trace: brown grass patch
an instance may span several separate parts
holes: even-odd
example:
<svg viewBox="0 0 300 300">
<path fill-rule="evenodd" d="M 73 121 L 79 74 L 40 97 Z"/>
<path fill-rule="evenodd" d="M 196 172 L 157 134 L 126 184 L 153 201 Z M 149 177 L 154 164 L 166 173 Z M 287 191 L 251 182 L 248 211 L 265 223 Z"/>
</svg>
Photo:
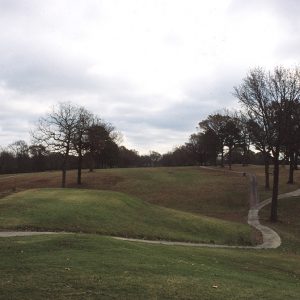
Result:
<svg viewBox="0 0 300 300">
<path fill-rule="evenodd" d="M 83 171 L 82 176 L 82 186 L 77 186 L 76 179 L 77 173 L 75 169 L 67 172 L 67 187 L 73 187 L 119 191 L 138 197 L 150 203 L 193 213 L 216 217 L 227 220 L 245 223 L 249 206 L 248 201 L 248 180 L 243 176 L 233 173 L 229 173 L 222 170 L 218 172 L 200 169 L 197 167 L 177 167 L 173 168 L 150 168 L 128 169 L 118 169 L 96 170 L 93 172 Z M 0 177 L 0 192 L 9 193 L 14 187 L 18 190 L 35 188 L 60 187 L 61 176 L 61 172 L 56 171 L 54 172 L 47 172 L 4 176 Z"/>
</svg>

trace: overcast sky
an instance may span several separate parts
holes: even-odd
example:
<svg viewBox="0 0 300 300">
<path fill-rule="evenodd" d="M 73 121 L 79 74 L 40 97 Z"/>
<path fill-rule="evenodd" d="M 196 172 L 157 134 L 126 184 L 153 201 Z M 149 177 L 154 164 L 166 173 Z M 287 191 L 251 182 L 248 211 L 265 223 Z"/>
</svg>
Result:
<svg viewBox="0 0 300 300">
<path fill-rule="evenodd" d="M 82 105 L 114 125 L 123 133 L 125 146 L 146 154 L 149 150 L 165 152 L 185 142 L 190 134 L 195 132 L 198 122 L 209 114 L 225 107 L 239 107 L 232 94 L 233 86 L 239 84 L 250 68 L 260 66 L 271 68 L 276 65 L 294 66 L 300 62 L 300 2 L 295 0 L 128 0 L 0 0 L 0 145 L 4 146 L 18 139 L 24 139 L 30 143 L 29 129 L 34 127 L 34 122 L 58 102 L 69 101 Z"/>
</svg>

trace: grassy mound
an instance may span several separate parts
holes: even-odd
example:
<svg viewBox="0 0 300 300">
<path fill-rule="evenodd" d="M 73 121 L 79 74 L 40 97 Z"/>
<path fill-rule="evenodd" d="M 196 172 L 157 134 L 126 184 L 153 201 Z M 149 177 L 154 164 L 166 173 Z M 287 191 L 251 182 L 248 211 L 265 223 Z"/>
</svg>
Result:
<svg viewBox="0 0 300 300">
<path fill-rule="evenodd" d="M 11 195 L 0 200 L 0 229 L 16 229 L 61 230 L 76 232 L 98 233 L 100 234 L 141 238 L 201 242 L 221 244 L 251 244 L 251 228 L 246 225 L 197 215 L 157 206 L 143 201 L 138 198 L 127 195 L 123 193 L 108 191 L 68 189 L 35 189 Z"/>
<path fill-rule="evenodd" d="M 248 179 L 238 174 L 225 172 L 220 169 L 219 172 L 203 169 L 196 167 L 162 167 L 158 168 L 134 168 L 106 169 L 96 170 L 93 172 L 83 171 L 82 176 L 82 183 L 81 187 L 87 189 L 108 190 L 125 193 L 125 194 L 136 197 L 150 203 L 174 209 L 203 215 L 236 222 L 246 223 L 248 213 L 249 205 Z M 61 186 L 61 172 L 54 171 L 52 172 L 8 175 L 0 176 L 0 198 L 2 193 L 9 193 L 15 186 L 17 190 L 33 189 L 36 188 L 56 188 Z M 68 171 L 67 178 L 67 186 L 70 188 L 78 187 L 76 170 Z"/>
</svg>

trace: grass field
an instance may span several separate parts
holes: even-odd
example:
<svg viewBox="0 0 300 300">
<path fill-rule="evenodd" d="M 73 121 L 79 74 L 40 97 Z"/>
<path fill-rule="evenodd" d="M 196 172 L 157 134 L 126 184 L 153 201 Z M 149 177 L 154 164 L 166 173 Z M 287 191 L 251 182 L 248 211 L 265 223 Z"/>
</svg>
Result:
<svg viewBox="0 0 300 300">
<path fill-rule="evenodd" d="M 126 194 L 137 197 L 150 203 L 170 208 L 219 218 L 227 220 L 232 220 L 246 223 L 249 204 L 248 203 L 248 180 L 240 175 L 232 174 L 225 176 L 223 171 L 218 172 L 207 170 L 199 169 L 199 167 L 179 167 L 175 168 L 145 168 L 117 169 L 97 170 L 91 173 L 86 171 L 83 172 L 83 183 L 81 188 L 109 190 L 126 193 Z M 24 174 L 0 176 L 0 190 L 4 195 L 11 191 L 14 186 L 19 190 L 33 188 L 56 187 L 60 187 L 61 172 L 43 172 L 45 173 Z M 68 187 L 72 188 L 77 187 L 76 182 L 76 171 L 68 171 Z"/>
<path fill-rule="evenodd" d="M 299 299 L 300 291 L 300 197 L 279 200 L 279 221 L 276 225 L 268 223 L 269 207 L 264 208 L 261 215 L 265 222 L 276 230 L 282 238 L 283 244 L 280 248 L 269 250 L 214 249 L 156 245 L 119 241 L 106 237 L 90 234 L 74 234 L 10 238 L 0 239 L 0 299 L 279 299 Z M 167 227 L 173 236 L 192 234 L 189 230 L 189 218 L 183 222 L 181 228 L 176 221 L 189 212 L 200 222 L 202 215 L 210 215 L 228 220 L 245 221 L 248 208 L 248 180 L 242 176 L 193 168 L 160 168 L 158 169 L 147 169 L 107 170 L 84 174 L 84 188 L 112 190 L 119 193 L 80 190 L 75 192 L 80 199 L 80 193 L 105 193 L 102 195 L 119 195 L 118 206 L 126 198 L 129 204 L 134 203 L 142 209 L 148 226 L 156 230 L 156 237 L 163 235 L 162 227 Z M 3 226 L 8 223 L 9 218 L 16 218 L 18 223 L 29 220 L 46 224 L 56 211 L 63 209 L 63 214 L 71 217 L 58 217 L 72 227 L 76 224 L 88 225 L 91 232 L 98 226 L 91 220 L 81 223 L 80 212 L 85 211 L 82 207 L 78 210 L 82 203 L 76 209 L 64 195 L 66 204 L 59 206 L 59 196 L 52 197 L 51 203 L 40 200 L 42 192 L 37 189 L 38 198 L 34 198 L 31 191 L 14 194 L 1 200 L 0 216 Z M 17 189 L 44 187 L 55 187 L 59 185 L 60 174 L 56 172 L 49 173 L 17 175 Z M 256 172 L 261 184 L 263 171 L 261 167 L 250 166 L 242 170 Z M 297 185 L 287 186 L 283 175 L 280 187 L 281 192 L 297 189 Z M 13 177 L 1 176 L 0 181 L 6 182 L 5 189 L 1 183 L 0 188 L 2 192 L 8 189 Z M 75 173 L 70 172 L 69 187 L 75 187 Z M 41 209 L 52 212 L 38 220 L 38 215 Z M 134 212 L 131 205 L 122 211 L 129 216 Z M 135 230 L 142 230 L 138 222 L 143 221 L 137 217 Z M 269 193 L 260 188 L 261 200 Z M 89 206 L 97 210 L 94 200 L 90 200 Z M 158 213 L 157 206 L 151 204 L 158 204 L 172 209 L 160 208 Z M 48 200 L 47 191 L 52 191 L 59 194 L 61 190 L 44 190 Z M 169 217 L 161 223 L 162 214 Z M 29 211 L 23 210 L 27 205 L 32 207 Z M 73 215 L 78 216 L 78 220 L 71 220 Z M 152 214 L 145 213 L 146 208 L 150 210 Z M 10 226 L 15 226 L 13 219 Z M 77 197 L 72 196 L 72 202 Z M 233 166 L 237 170 L 241 167 Z M 299 180 L 298 173 L 295 180 Z"/>
<path fill-rule="evenodd" d="M 0 265 L 0 299 L 144 299 L 294 299 L 299 299 L 300 289 L 300 263 L 299 256 L 286 255 L 277 251 L 270 251 L 210 249 L 201 249 L 152 245 L 118 241 L 108 238 L 90 235 L 68 235 L 64 236 L 48 236 L 0 239 L 1 258 Z"/>
<path fill-rule="evenodd" d="M 273 174 L 272 176 L 273 169 L 271 165 L 270 168 L 270 183 L 271 187 L 269 191 L 265 190 L 264 186 L 265 182 L 264 179 L 265 181 L 264 166 L 259 166 L 251 165 L 246 167 L 238 166 L 234 166 L 233 169 L 237 171 L 242 171 L 246 170 L 246 171 L 251 173 L 256 174 L 258 182 L 259 183 L 258 188 L 260 199 L 261 200 L 271 197 Z M 288 166 L 281 166 L 280 169 L 280 176 L 279 193 L 284 193 L 296 190 L 298 188 L 300 188 L 300 171 L 295 171 L 294 174 L 295 183 L 293 184 L 287 184 L 288 178 Z"/>
<path fill-rule="evenodd" d="M 238 244 L 251 245 L 251 229 L 247 225 L 189 213 L 157 206 L 120 192 L 89 190 L 63 189 L 36 189 L 22 192 L 0 199 L 0 228 L 24 230 L 34 230 L 83 232 L 135 238 L 158 239 L 225 244 Z"/>
<path fill-rule="evenodd" d="M 284 253 L 289 253 L 293 254 L 298 255 L 300 261 L 300 222 L 299 218 L 300 214 L 300 197 L 292 197 L 292 198 L 279 199 L 279 213 L 278 211 L 279 222 L 275 224 L 269 222 L 269 218 L 270 204 L 261 211 L 260 215 L 264 223 L 276 230 L 282 238 L 283 244 L 278 250 Z"/>
</svg>

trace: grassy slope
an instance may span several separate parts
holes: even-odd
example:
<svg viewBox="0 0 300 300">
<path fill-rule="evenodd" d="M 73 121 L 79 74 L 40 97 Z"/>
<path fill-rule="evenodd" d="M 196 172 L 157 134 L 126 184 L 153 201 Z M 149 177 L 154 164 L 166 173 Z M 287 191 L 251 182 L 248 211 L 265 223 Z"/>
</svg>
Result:
<svg viewBox="0 0 300 300">
<path fill-rule="evenodd" d="M 143 200 L 155 204 L 184 211 L 215 217 L 223 219 L 239 221 L 245 223 L 246 221 L 248 209 L 248 182 L 246 178 L 239 175 L 233 174 L 224 176 L 223 171 L 218 172 L 200 169 L 197 167 L 178 167 L 174 168 L 144 168 L 97 170 L 92 173 L 85 171 L 83 173 L 83 188 L 107 190 L 111 190 L 125 193 L 129 195 L 138 197 Z M 44 172 L 46 173 L 25 174 L 21 174 L 14 176 L 0 176 L 0 193 L 9 190 L 14 186 L 15 182 L 18 189 L 24 189 L 42 187 L 60 187 L 60 172 Z M 76 182 L 76 171 L 68 171 L 68 187 L 77 187 Z"/>
<path fill-rule="evenodd" d="M 275 251 L 261 251 L 213 249 L 199 249 L 183 247 L 173 247 L 116 241 L 109 238 L 89 235 L 66 235 L 64 236 L 47 236 L 19 238 L 0 239 L 0 249 L 1 257 L 6 258 L 0 260 L 0 299 L 143 299 L 281 299 L 299 299 L 300 289 L 300 260 L 296 257 L 286 256 Z M 214 284 L 219 287 L 213 289 Z"/>
<path fill-rule="evenodd" d="M 143 238 L 201 242 L 212 242 L 220 244 L 251 244 L 251 229 L 245 225 L 192 214 L 157 206 L 119 192 L 88 190 L 64 189 L 35 189 L 11 195 L 0 200 L 0 227 L 5 228 L 51 230 L 63 230 L 77 232 L 84 232 Z"/>
<path fill-rule="evenodd" d="M 279 204 L 280 223 L 273 225 L 280 234 L 284 243 L 279 249 L 258 251 L 225 249 L 198 249 L 183 247 L 173 247 L 122 242 L 96 236 L 78 235 L 52 236 L 0 239 L 0 255 L 6 259 L 0 260 L 0 299 L 97 299 L 102 298 L 121 299 L 200 299 L 299 299 L 300 289 L 300 267 L 299 200 L 293 199 L 282 199 Z M 107 188 L 113 187 L 127 189 L 133 188 L 133 182 L 143 185 L 141 178 L 124 179 L 121 169 L 119 175 L 97 172 L 98 182 L 87 183 L 92 187 L 98 185 Z M 195 204 L 195 212 L 207 196 L 207 192 L 201 192 L 202 186 L 193 187 L 195 194 L 193 203 L 182 205 L 184 210 L 192 210 Z M 217 195 L 222 188 L 234 191 L 234 178 L 224 180 L 221 189 L 219 187 L 222 177 L 215 188 Z M 56 173 L 57 180 L 45 173 L 45 177 L 40 177 L 40 185 L 49 184 L 49 180 L 56 185 L 60 174 Z M 297 187 L 284 185 L 286 176 L 282 176 L 281 192 Z M 159 195 L 146 189 L 146 198 L 152 196 L 157 200 Z M 262 216 L 267 219 L 269 214 L 269 206 L 262 211 Z M 221 204 L 221 210 L 230 216 L 230 210 Z M 215 204 L 213 199 L 209 206 L 204 208 L 208 213 Z M 30 181 L 27 174 L 27 183 L 37 185 L 37 178 Z M 261 200 L 269 195 L 261 189 Z M 185 172 L 196 172 L 191 168 L 185 168 Z M 256 172 L 262 173 L 262 168 L 256 168 Z M 126 180 L 129 187 L 121 186 Z M 176 175 L 181 168 L 174 168 Z M 163 172 L 169 172 L 173 169 L 164 169 Z M 227 197 L 229 206 L 233 203 Z M 210 183 L 207 187 L 213 189 Z M 174 205 L 170 201 L 167 205 Z M 212 288 L 216 284 L 219 288 Z M 128 170 L 128 173 L 136 170 Z M 198 207 L 197 198 L 200 203 Z M 238 192 L 243 188 L 238 188 Z M 234 193 L 230 196 L 235 197 Z"/>
</svg>

